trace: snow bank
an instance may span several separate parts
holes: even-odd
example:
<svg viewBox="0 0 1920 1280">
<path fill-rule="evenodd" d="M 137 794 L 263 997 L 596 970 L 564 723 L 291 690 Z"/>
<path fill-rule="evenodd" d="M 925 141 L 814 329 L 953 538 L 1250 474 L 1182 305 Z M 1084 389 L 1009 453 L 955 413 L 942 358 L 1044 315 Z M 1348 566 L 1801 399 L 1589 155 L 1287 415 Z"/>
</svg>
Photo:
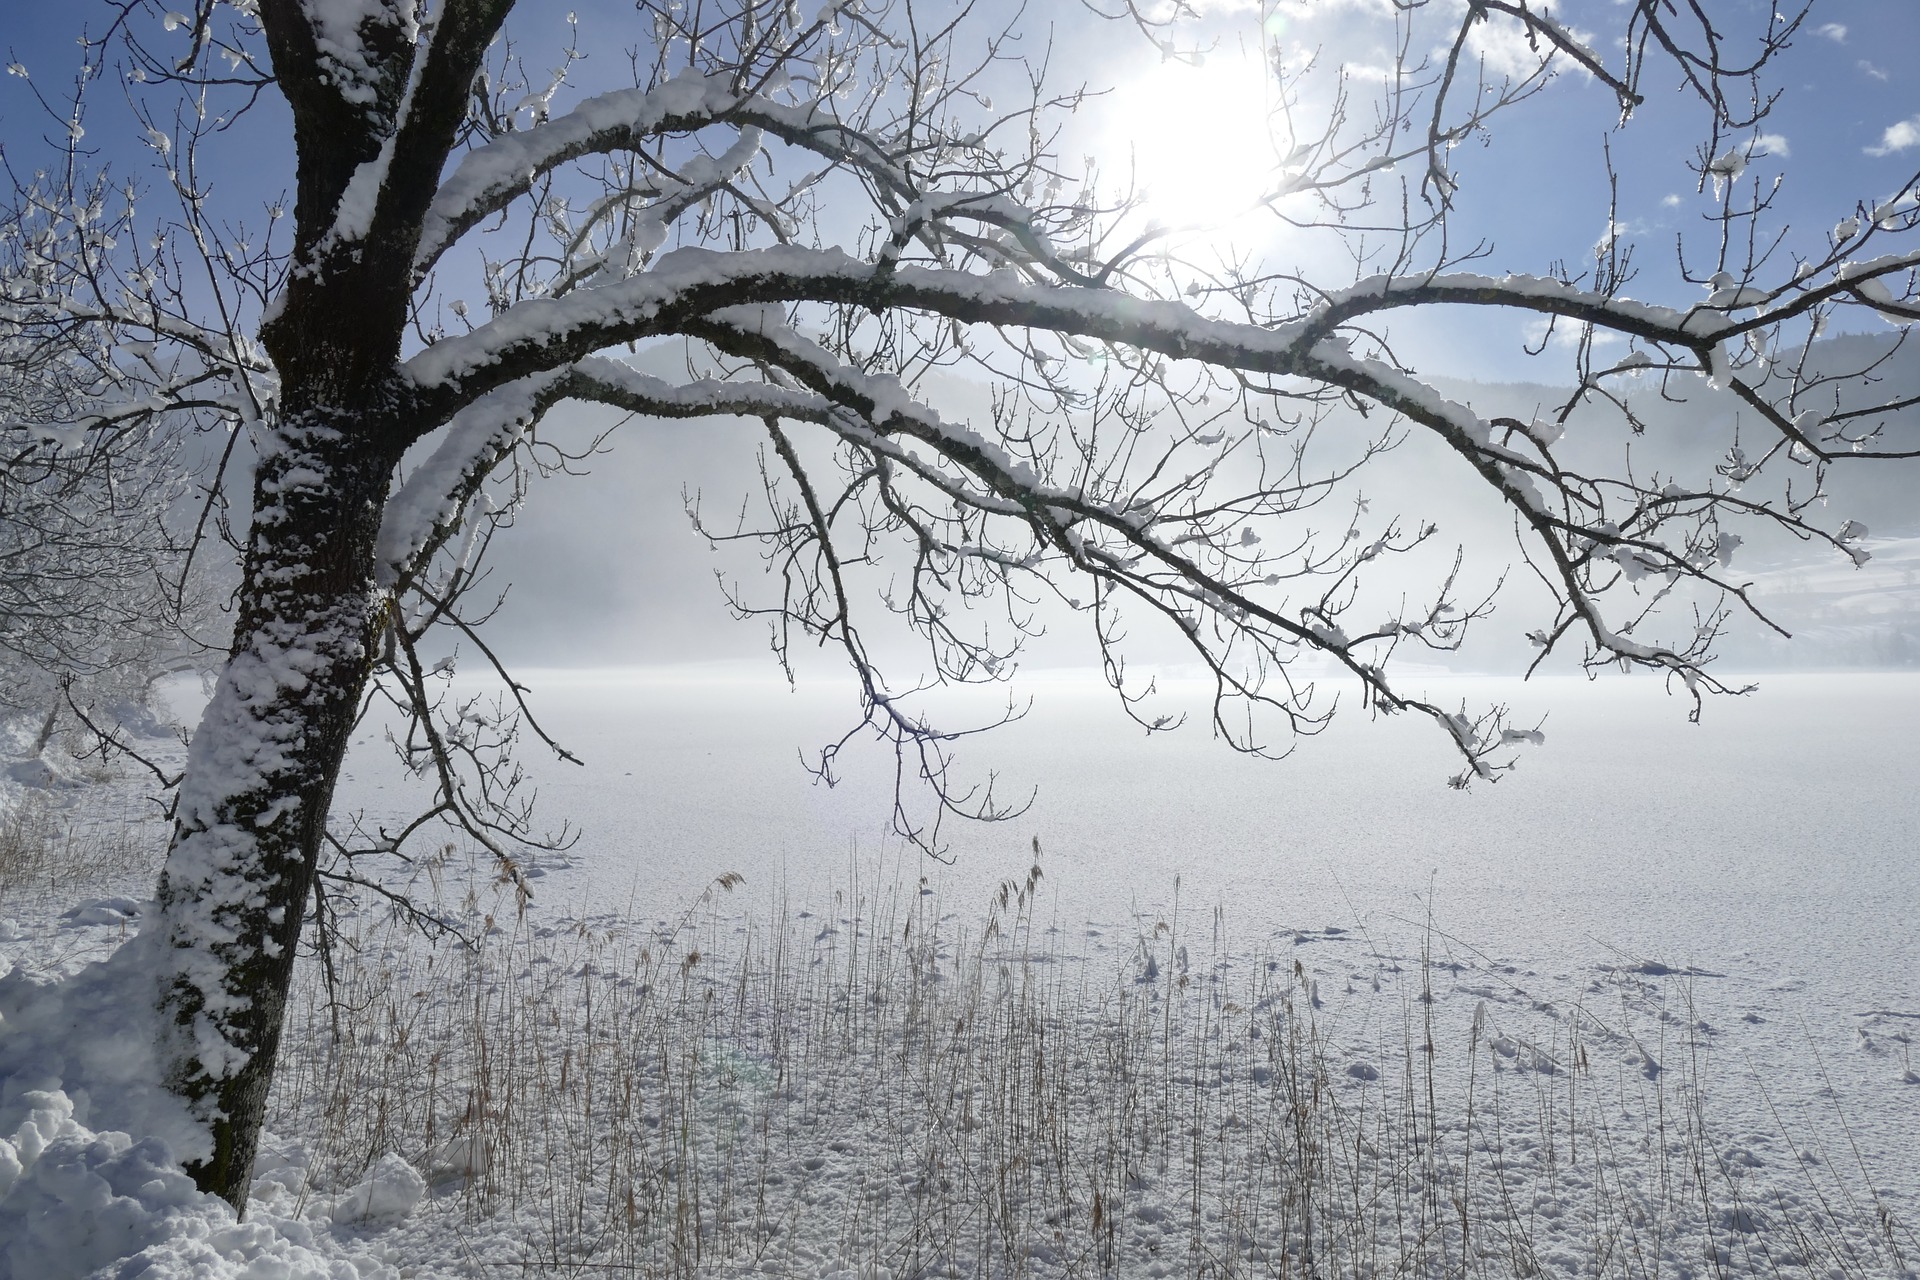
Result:
<svg viewBox="0 0 1920 1280">
<path fill-rule="evenodd" d="M 208 1135 L 183 1104 L 159 1087 L 151 941 L 141 934 L 103 960 L 54 983 L 17 967 L 0 980 L 0 1134 L 10 1134 L 43 1104 L 30 1099 L 59 1092 L 69 1100 L 74 1121 L 83 1128 L 152 1136 L 187 1159 L 209 1151 Z"/>
<path fill-rule="evenodd" d="M 197 1191 L 160 1138 L 135 1139 L 120 1131 L 97 1132 L 76 1121 L 74 1101 L 63 1091 L 25 1093 L 16 1101 L 27 1113 L 10 1138 L 0 1141 L 0 1276 L 9 1280 L 65 1280 L 97 1275 L 122 1280 L 367 1280 L 398 1274 L 374 1259 L 328 1255 L 315 1251 L 316 1237 L 303 1224 L 264 1213 L 255 1221 L 241 1224 L 224 1201 Z"/>
<path fill-rule="evenodd" d="M 206 1131 L 158 1084 L 151 940 L 142 936 L 60 982 L 39 980 L 17 967 L 0 980 L 0 1280 L 67 1280 L 90 1276 L 129 1280 L 384 1280 L 399 1274 L 378 1259 L 348 1248 L 281 1210 L 296 1204 L 269 1175 L 244 1224 L 224 1201 L 196 1190 L 176 1156 L 206 1150 Z M 413 1171 L 382 1163 L 346 1212 L 334 1212 L 336 1220 L 399 1217 L 412 1209 L 425 1185 Z"/>
</svg>

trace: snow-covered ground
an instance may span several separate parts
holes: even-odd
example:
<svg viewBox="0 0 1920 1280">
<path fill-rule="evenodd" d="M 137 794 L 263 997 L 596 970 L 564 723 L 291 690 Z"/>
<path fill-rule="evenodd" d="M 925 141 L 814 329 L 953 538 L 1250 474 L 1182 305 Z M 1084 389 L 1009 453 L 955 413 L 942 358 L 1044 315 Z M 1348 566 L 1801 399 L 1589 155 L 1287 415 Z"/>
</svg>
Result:
<svg viewBox="0 0 1920 1280">
<path fill-rule="evenodd" d="M 131 855 L 46 884 L 9 885 L 1 909 L 1 1128 L 23 1173 L 0 1155 L 0 1274 L 250 1275 L 1055 1274 L 1916 1274 L 1920 1135 L 1919 905 L 1920 677 L 1782 677 L 1693 725 L 1645 679 L 1507 685 L 1435 676 L 1435 687 L 1471 704 L 1495 695 L 1551 709 L 1546 744 L 1501 785 L 1460 796 L 1440 785 L 1451 764 L 1429 727 L 1350 721 L 1280 764 L 1237 760 L 1199 734 L 1144 742 L 1075 680 L 1041 681 L 1037 712 L 979 753 L 1041 799 L 1011 828 L 961 832 L 951 867 L 890 852 L 877 832 L 888 796 L 866 770 L 835 792 L 809 787 L 792 754 L 836 724 L 843 696 L 678 673 L 536 674 L 544 719 L 589 763 L 541 770 L 545 806 L 585 831 L 567 855 L 542 860 L 526 912 L 457 856 L 416 881 L 488 940 L 477 953 L 427 949 L 370 908 L 353 917 L 338 1011 L 311 981 L 299 999 L 248 1224 L 185 1189 L 157 1147 L 93 1131 L 165 1124 L 139 1095 L 141 1016 L 98 969 L 53 1004 L 26 973 L 71 973 L 136 930 L 150 872 Z M 164 831 L 139 817 L 140 779 L 33 790 L 66 816 L 157 849 Z M 351 759 L 339 802 L 377 816 L 403 808 L 392 773 L 372 750 Z"/>
</svg>

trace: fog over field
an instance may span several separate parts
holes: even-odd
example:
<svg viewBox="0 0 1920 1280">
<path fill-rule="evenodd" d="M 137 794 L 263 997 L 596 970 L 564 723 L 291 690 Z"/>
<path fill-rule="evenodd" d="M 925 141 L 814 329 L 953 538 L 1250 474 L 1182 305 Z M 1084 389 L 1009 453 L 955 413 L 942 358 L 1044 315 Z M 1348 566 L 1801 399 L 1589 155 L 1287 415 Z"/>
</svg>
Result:
<svg viewBox="0 0 1920 1280">
<path fill-rule="evenodd" d="M 731 658 L 769 672 L 764 625 L 731 620 L 715 574 L 764 594 L 762 567 L 751 550 L 715 549 L 697 532 L 686 508 L 695 500 L 708 530 L 723 533 L 762 517 L 758 426 L 737 419 L 708 422 L 626 421 L 611 412 L 576 408 L 551 424 L 555 444 L 577 454 L 601 437 L 600 451 L 532 484 L 512 536 L 500 538 L 489 559 L 507 602 L 489 628 L 489 643 L 518 662 L 544 666 L 643 666 Z M 1920 487 L 1906 470 L 1840 460 L 1829 471 L 1825 509 L 1865 523 L 1874 556 L 1862 566 L 1786 536 L 1742 548 L 1736 565 L 1754 585 L 1753 597 L 1791 636 L 1791 640 L 1752 618 L 1737 618 L 1722 649 L 1724 665 L 1742 671 L 1910 667 L 1920 661 L 1920 597 L 1915 596 Z M 1464 547 L 1471 580 L 1489 589 L 1516 558 L 1512 525 L 1476 500 L 1459 462 L 1417 435 L 1408 435 L 1388 458 L 1349 486 L 1379 509 L 1437 523 L 1435 562 Z M 1635 448 L 1635 464 L 1653 470 L 1699 470 L 1725 460 L 1714 450 L 1734 412 L 1695 379 L 1676 379 L 1664 389 L 1651 379 L 1627 401 L 1648 426 Z M 1525 570 L 1510 576 L 1496 602 L 1502 609 L 1455 654 L 1427 654 L 1424 659 L 1461 672 L 1518 673 L 1536 656 L 1523 623 L 1541 604 Z M 1841 392 L 1843 405 L 1920 396 L 1920 351 L 1885 333 L 1846 336 L 1825 343 L 1835 364 L 1886 357 L 1873 385 Z M 1444 393 L 1484 414 L 1529 420 L 1566 402 L 1567 388 L 1528 384 L 1485 384 L 1441 378 Z M 1029 663 L 1046 668 L 1081 666 L 1089 659 L 1086 626 L 1063 613 Z M 952 379 L 939 383 L 943 414 L 959 419 L 988 412 L 984 385 Z M 1182 659 L 1178 642 L 1145 623 L 1132 638 L 1144 661 Z M 1910 409 L 1886 427 L 1889 447 L 1920 446 L 1920 421 Z M 1609 428 L 1590 421 L 1587 448 L 1598 459 L 1627 437 L 1617 416 Z M 635 358 L 640 367 L 663 372 L 685 356 L 666 348 Z M 1335 417 L 1326 437 L 1364 432 L 1369 424 L 1350 414 Z M 1398 581 L 1411 589 L 1432 564 L 1402 569 Z"/>
</svg>

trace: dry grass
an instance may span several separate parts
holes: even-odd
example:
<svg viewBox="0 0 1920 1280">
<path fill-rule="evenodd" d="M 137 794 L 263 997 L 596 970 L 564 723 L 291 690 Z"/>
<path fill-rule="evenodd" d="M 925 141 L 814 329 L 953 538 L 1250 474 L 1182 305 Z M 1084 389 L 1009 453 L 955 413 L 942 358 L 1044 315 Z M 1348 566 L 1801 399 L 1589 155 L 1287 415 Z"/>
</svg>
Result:
<svg viewBox="0 0 1920 1280">
<path fill-rule="evenodd" d="M 124 878 L 157 866 L 158 851 L 126 821 L 78 829 L 68 824 L 59 811 L 43 797 L 32 792 L 0 814 L 0 902 L 33 891 L 59 892 L 92 887 Z"/>
<path fill-rule="evenodd" d="M 1903 1224 L 1830 1165 L 1796 1167 L 1762 1181 L 1709 1132 L 1698 1045 L 1687 1031 L 1622 1056 L 1625 1033 L 1580 1009 L 1559 1020 L 1560 1040 L 1517 1042 L 1477 1013 L 1471 1027 L 1437 1027 L 1431 965 L 1414 965 L 1375 999 L 1390 1035 L 1330 1025 L 1306 971 L 1289 957 L 1241 956 L 1226 946 L 1220 917 L 1192 937 L 1179 917 L 1144 925 L 1129 959 L 1093 958 L 1035 922 L 1036 873 L 963 922 L 912 883 L 856 876 L 823 917 L 780 908 L 748 928 L 707 899 L 673 930 L 645 929 L 610 916 L 542 927 L 502 914 L 477 952 L 430 951 L 369 912 L 334 1005 L 312 980 L 288 1043 L 314 1046 L 282 1072 L 270 1127 L 305 1150 L 310 1195 L 345 1189 L 380 1153 L 398 1152 L 430 1176 L 436 1212 L 458 1215 L 479 1245 L 462 1266 L 474 1275 L 818 1275 L 829 1262 L 921 1276 L 1450 1276 L 1903 1275 L 1917 1251 Z"/>
</svg>

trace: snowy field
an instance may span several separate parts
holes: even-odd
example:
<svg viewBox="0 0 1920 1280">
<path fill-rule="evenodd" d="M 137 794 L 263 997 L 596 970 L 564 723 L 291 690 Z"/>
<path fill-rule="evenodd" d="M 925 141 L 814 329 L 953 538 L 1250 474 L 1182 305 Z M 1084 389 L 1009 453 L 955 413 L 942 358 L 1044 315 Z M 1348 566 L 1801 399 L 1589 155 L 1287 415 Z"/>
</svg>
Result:
<svg viewBox="0 0 1920 1280">
<path fill-rule="evenodd" d="M 1442 785 L 1455 766 L 1430 725 L 1347 718 L 1281 763 L 1239 759 L 1195 729 L 1148 741 L 1083 681 L 1036 680 L 1033 714 L 964 753 L 1034 807 L 1001 828 L 954 828 L 950 865 L 906 854 L 884 837 L 891 770 L 860 756 L 836 790 L 811 786 L 795 753 L 838 735 L 847 695 L 698 672 L 531 672 L 543 723 L 588 763 L 538 767 L 544 813 L 581 829 L 570 851 L 538 862 L 526 911 L 457 855 L 414 883 L 489 938 L 477 953 L 426 950 L 372 907 L 351 916 L 338 1007 L 310 980 L 298 1001 L 249 1226 L 177 1204 L 156 1219 L 265 1275 L 1515 1275 L 1919 1275 L 1920 995 L 1920 676 L 1772 677 L 1752 699 L 1711 704 L 1700 726 L 1647 678 L 1511 683 L 1435 676 L 1432 691 L 1472 706 L 1499 697 L 1546 713 L 1546 740 L 1501 784 L 1460 794 Z M 19 970 L 72 971 L 135 930 L 146 885 L 136 779 L 42 790 L 64 819 L 124 837 L 83 874 L 9 884 L 0 907 L 0 949 Z M 336 804 L 376 821 L 404 812 L 405 797 L 373 734 L 350 759 Z M 34 1035 L 22 976 L 0 986 L 0 1063 Z M 0 1101 L 0 1127 L 13 1134 L 30 1112 L 16 1083 Z M 165 1253 L 129 1227 L 123 1252 Z M 17 1190 L 0 1224 L 26 1222 Z"/>
</svg>

